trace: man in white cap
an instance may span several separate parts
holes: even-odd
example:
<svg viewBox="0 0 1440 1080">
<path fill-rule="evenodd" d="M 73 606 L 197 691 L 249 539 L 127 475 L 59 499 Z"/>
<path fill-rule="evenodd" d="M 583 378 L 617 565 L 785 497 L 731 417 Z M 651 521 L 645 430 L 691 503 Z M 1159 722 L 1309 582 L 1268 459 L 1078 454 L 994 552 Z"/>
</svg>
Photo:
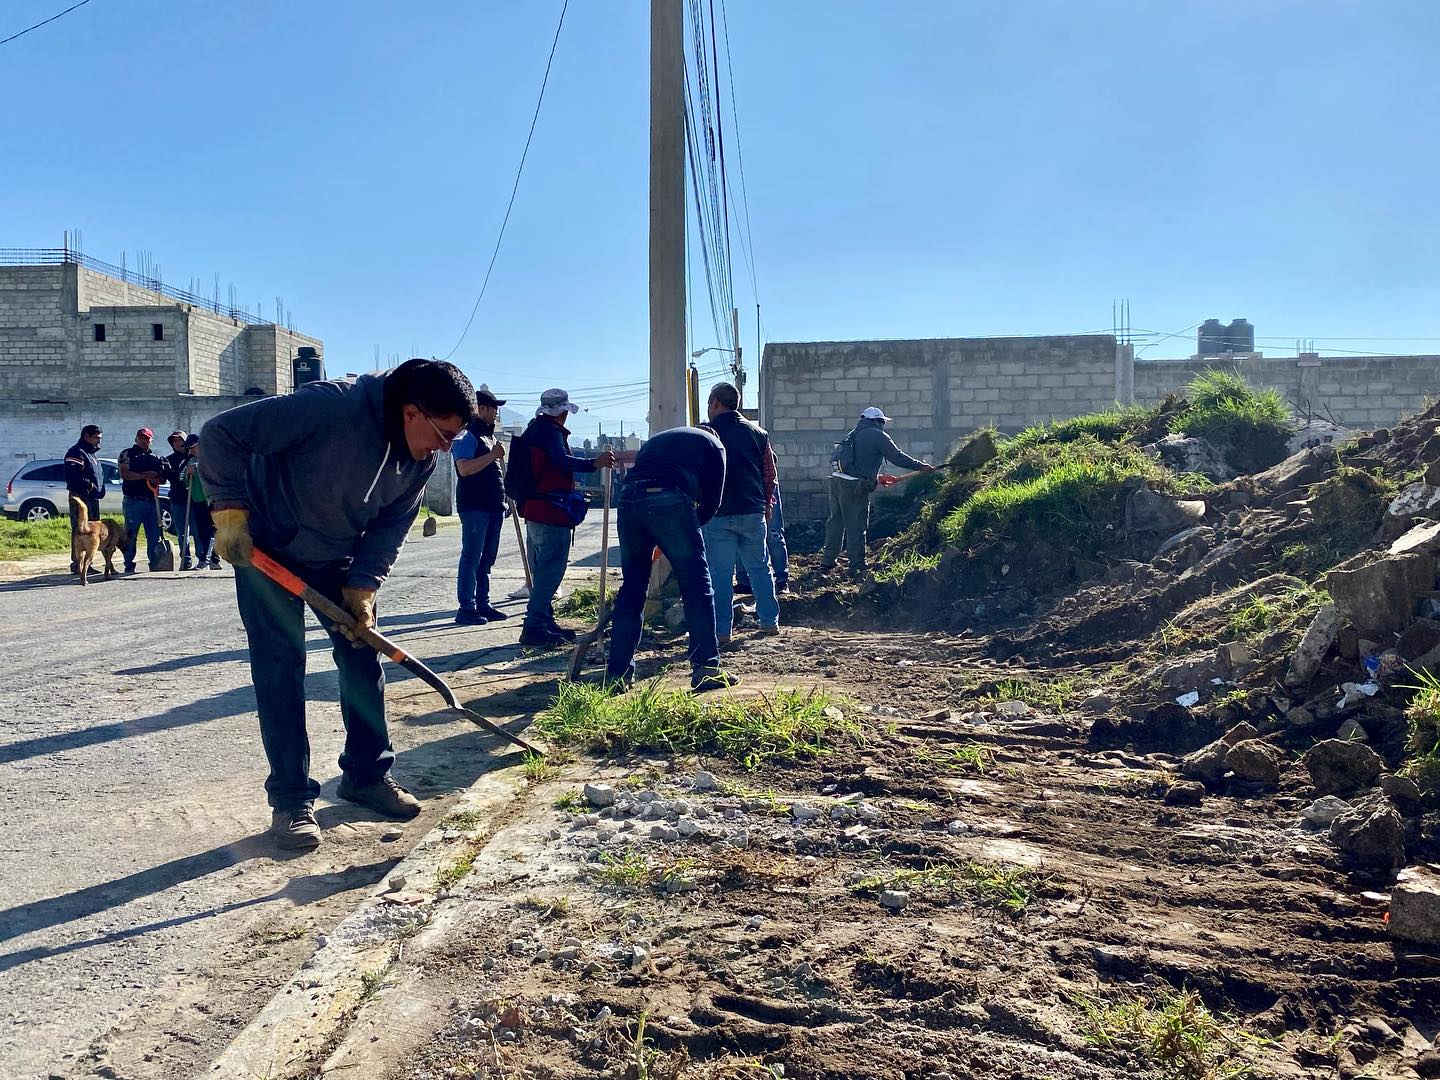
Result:
<svg viewBox="0 0 1440 1080">
<path fill-rule="evenodd" d="M 574 634 L 558 626 L 553 613 L 553 600 L 567 568 L 574 529 L 585 515 L 584 495 L 575 490 L 574 474 L 614 466 L 616 457 L 608 448 L 592 459 L 571 455 L 565 418 L 580 411 L 562 388 L 545 390 L 534 418 L 512 446 L 505 477 L 506 493 L 513 499 L 526 523 L 526 546 L 532 574 L 531 591 L 520 638 L 521 645 L 553 648 L 574 639 Z"/>
<path fill-rule="evenodd" d="M 858 576 L 864 573 L 870 495 L 875 490 L 881 464 L 886 461 L 910 470 L 934 471 L 936 467 L 905 454 L 883 429 L 889 419 L 879 407 L 864 408 L 856 425 L 835 448 L 832 457 L 832 472 L 829 483 L 829 510 L 821 568 L 822 572 L 834 569 L 843 542 L 847 552 L 850 574 Z"/>
</svg>

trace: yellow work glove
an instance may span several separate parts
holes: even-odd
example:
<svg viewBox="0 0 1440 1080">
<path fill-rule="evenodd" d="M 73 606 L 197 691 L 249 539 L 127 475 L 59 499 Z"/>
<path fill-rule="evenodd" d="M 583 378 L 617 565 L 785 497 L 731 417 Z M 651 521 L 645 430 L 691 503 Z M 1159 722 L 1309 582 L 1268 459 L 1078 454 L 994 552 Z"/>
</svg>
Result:
<svg viewBox="0 0 1440 1080">
<path fill-rule="evenodd" d="M 249 566 L 254 544 L 248 526 L 248 511 L 242 508 L 213 510 L 212 517 L 215 528 L 215 551 L 221 558 L 235 566 Z"/>
<path fill-rule="evenodd" d="M 373 630 L 375 626 L 375 608 L 376 590 L 342 587 L 342 605 L 355 619 L 354 629 L 336 623 L 335 629 L 341 633 L 357 647 L 367 647 L 360 637 L 365 630 Z"/>
</svg>

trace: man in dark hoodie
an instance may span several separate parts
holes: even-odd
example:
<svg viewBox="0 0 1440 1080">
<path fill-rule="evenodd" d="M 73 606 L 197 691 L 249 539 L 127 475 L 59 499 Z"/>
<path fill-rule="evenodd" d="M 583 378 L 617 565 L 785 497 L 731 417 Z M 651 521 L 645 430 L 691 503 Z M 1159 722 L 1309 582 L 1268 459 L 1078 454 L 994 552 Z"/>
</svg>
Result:
<svg viewBox="0 0 1440 1080">
<path fill-rule="evenodd" d="M 870 495 L 876 489 L 879 470 L 884 461 L 907 469 L 933 471 L 937 467 L 921 461 L 901 451 L 883 428 L 889 419 L 880 408 L 872 406 L 863 410 L 856 425 L 835 448 L 832 458 L 832 474 L 829 481 L 829 507 L 821 571 L 834 569 L 843 542 L 848 555 L 848 569 L 853 576 L 864 574 Z"/>
<path fill-rule="evenodd" d="M 375 599 L 418 512 L 423 491 L 441 452 L 448 450 L 474 416 L 475 391 L 460 369 L 444 362 L 413 358 L 395 369 L 349 380 L 312 382 L 291 394 L 261 399 L 221 414 L 204 425 L 201 476 L 212 506 L 218 554 L 236 567 L 236 590 L 241 617 L 247 633 L 262 739 L 271 770 L 265 786 L 272 812 L 271 833 L 283 847 L 314 848 L 321 836 L 311 807 L 320 787 L 310 776 L 304 693 L 305 643 L 303 604 L 249 564 L 257 546 L 353 614 L 358 630 L 375 626 Z M 394 754 L 386 727 L 383 672 L 377 655 L 340 627 L 330 626 L 346 739 L 339 763 L 343 776 L 336 795 L 394 819 L 408 819 L 419 813 L 421 803 L 389 776 Z"/>
<path fill-rule="evenodd" d="M 105 493 L 103 471 L 97 457 L 102 439 L 102 431 L 99 426 L 92 424 L 83 427 L 78 441 L 64 455 L 64 470 L 67 493 L 85 503 L 90 521 L 98 521 L 100 516 L 100 502 Z M 70 519 L 72 542 L 79 518 L 67 508 Z M 71 573 L 77 572 L 78 568 L 72 560 Z"/>
<path fill-rule="evenodd" d="M 187 485 L 180 473 L 190 460 L 190 453 L 186 446 L 187 434 L 183 429 L 176 429 L 166 438 L 172 452 L 164 457 L 170 482 L 168 492 L 171 523 L 170 532 L 176 536 L 180 554 L 179 570 L 188 570 L 192 567 L 191 550 L 191 536 L 192 526 Z"/>
</svg>

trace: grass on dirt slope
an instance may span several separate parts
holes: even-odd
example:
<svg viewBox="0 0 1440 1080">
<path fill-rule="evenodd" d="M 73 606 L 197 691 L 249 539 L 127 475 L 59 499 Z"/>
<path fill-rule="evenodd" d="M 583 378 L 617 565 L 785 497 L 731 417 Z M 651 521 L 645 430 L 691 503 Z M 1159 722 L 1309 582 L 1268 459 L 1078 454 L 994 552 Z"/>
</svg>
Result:
<svg viewBox="0 0 1440 1080">
<path fill-rule="evenodd" d="M 822 755 L 838 743 L 858 744 L 862 730 L 837 698 L 819 691 L 780 690 L 754 699 L 702 698 L 678 689 L 665 688 L 657 678 L 623 695 L 613 695 L 598 686 L 576 683 L 562 683 L 553 704 L 538 718 L 537 729 L 557 745 L 574 745 L 597 751 L 645 749 L 674 753 L 707 753 L 732 759 L 751 769 L 767 761 L 790 761 Z"/>
<path fill-rule="evenodd" d="M 1249 386 L 1238 372 L 1221 369 L 1211 369 L 1197 375 L 1187 387 L 1187 406 L 1175 416 L 1170 426 L 1172 431 L 1203 439 L 1222 450 L 1229 464 L 1242 473 L 1266 469 L 1284 459 L 1290 434 L 1287 424 L 1291 415 L 1282 396 L 1273 389 L 1257 390 Z"/>
<path fill-rule="evenodd" d="M 41 523 L 29 523 L 0 518 L 0 560 L 20 559 L 40 554 L 66 552 L 70 547 L 70 528 L 68 518 L 60 517 Z"/>
</svg>

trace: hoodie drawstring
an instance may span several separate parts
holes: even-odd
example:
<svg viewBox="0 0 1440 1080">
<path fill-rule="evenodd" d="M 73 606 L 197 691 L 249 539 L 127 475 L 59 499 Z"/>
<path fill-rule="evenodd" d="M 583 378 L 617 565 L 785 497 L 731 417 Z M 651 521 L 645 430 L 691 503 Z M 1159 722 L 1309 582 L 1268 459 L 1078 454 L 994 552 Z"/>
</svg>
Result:
<svg viewBox="0 0 1440 1080">
<path fill-rule="evenodd" d="M 391 447 L 387 440 L 385 453 L 372 481 L 364 497 L 363 502 L 368 504 L 370 498 L 385 466 L 389 459 Z"/>
</svg>

